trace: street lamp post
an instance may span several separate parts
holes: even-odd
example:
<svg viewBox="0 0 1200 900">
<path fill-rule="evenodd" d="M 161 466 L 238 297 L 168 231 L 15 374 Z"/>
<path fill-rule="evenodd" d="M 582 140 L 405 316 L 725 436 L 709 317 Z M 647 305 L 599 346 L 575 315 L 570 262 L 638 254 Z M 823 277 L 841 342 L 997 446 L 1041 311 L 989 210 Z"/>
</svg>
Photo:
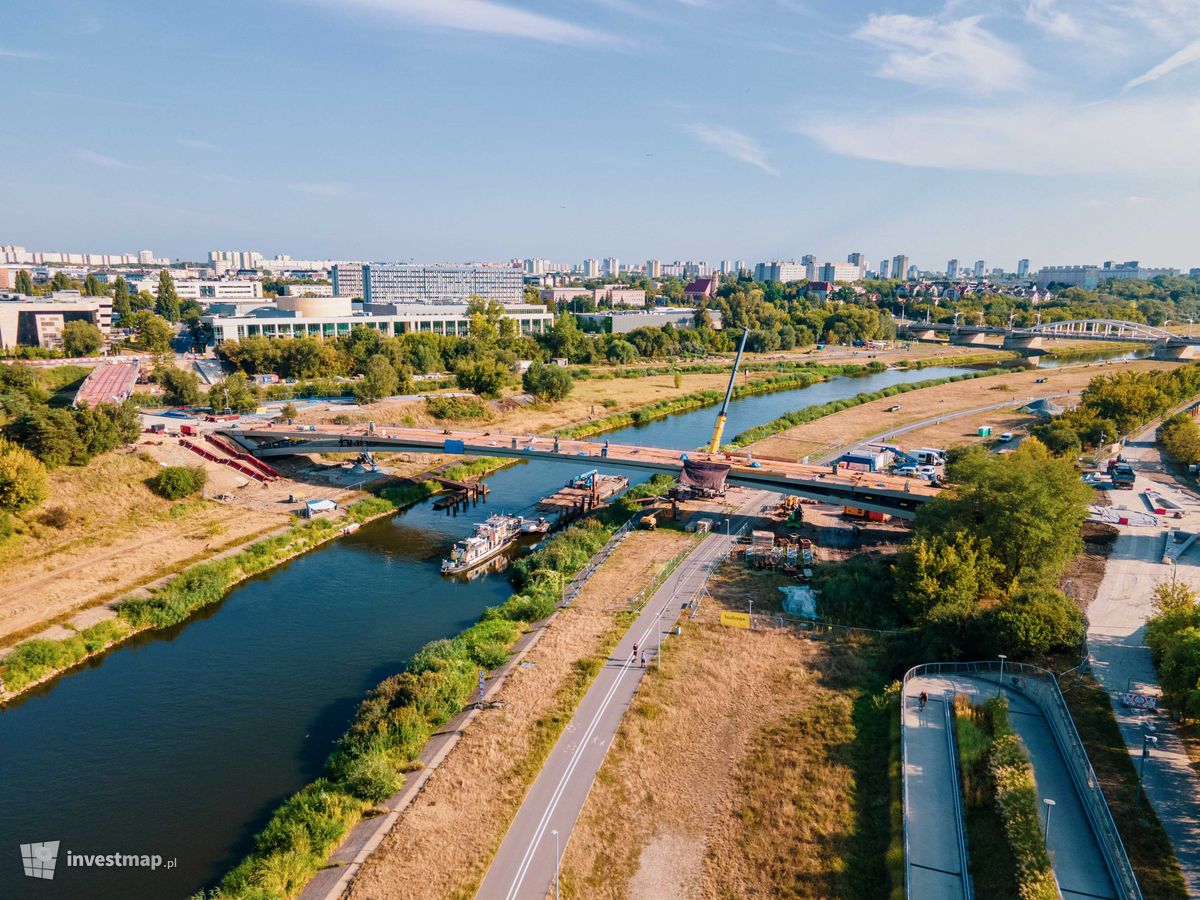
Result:
<svg viewBox="0 0 1200 900">
<path fill-rule="evenodd" d="M 1152 725 L 1147 725 L 1147 731 L 1143 737 L 1143 743 L 1142 754 L 1139 766 L 1139 777 L 1138 788 L 1140 793 L 1143 788 L 1143 783 L 1145 764 L 1150 755 L 1151 747 L 1157 744 L 1158 737 L 1154 735 L 1154 729 Z"/>
<path fill-rule="evenodd" d="M 1057 803 L 1052 799 L 1048 798 L 1044 798 L 1043 801 L 1046 807 L 1046 811 L 1044 837 L 1044 848 L 1048 846 L 1048 837 L 1050 825 L 1050 821 L 1051 811 Z"/>
<path fill-rule="evenodd" d="M 552 833 L 555 839 L 555 900 L 559 900 L 559 873 L 560 869 L 559 852 L 559 832 L 553 829 Z"/>
<path fill-rule="evenodd" d="M 1000 674 L 997 692 L 997 699 L 1001 696 L 1003 686 L 1004 672 L 1004 665 L 1007 658 L 1006 654 L 998 654 L 1000 661 Z"/>
</svg>

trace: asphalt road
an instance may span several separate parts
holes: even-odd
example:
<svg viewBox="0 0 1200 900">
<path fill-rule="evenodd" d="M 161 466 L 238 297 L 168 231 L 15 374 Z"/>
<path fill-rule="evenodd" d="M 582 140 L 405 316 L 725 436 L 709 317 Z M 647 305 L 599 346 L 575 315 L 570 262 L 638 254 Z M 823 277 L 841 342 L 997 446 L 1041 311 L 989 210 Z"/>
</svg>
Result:
<svg viewBox="0 0 1200 900">
<path fill-rule="evenodd" d="M 476 896 L 482 900 L 515 900 L 519 898 L 544 898 L 553 887 L 557 861 L 566 848 L 572 830 L 609 747 L 645 672 L 633 655 L 634 644 L 646 650 L 647 666 L 652 665 L 659 640 L 666 642 L 683 606 L 702 590 L 709 574 L 719 565 L 733 539 L 722 533 L 707 536 L 663 584 L 619 643 L 579 705 L 527 795 L 496 854 Z M 770 500 L 768 492 L 748 492 L 732 520 L 733 532 Z"/>
<path fill-rule="evenodd" d="M 1174 848 L 1191 896 L 1200 896 L 1200 781 L 1170 720 L 1164 715 L 1125 707 L 1116 697 L 1125 691 L 1158 696 L 1160 690 L 1149 650 L 1144 644 L 1145 622 L 1153 613 L 1152 591 L 1157 581 L 1174 576 L 1200 590 L 1200 546 L 1193 544 L 1179 559 L 1174 569 L 1161 561 L 1167 537 L 1163 529 L 1121 527 L 1095 599 L 1088 609 L 1088 647 L 1093 675 L 1109 693 L 1120 731 L 1136 766 L 1141 767 L 1144 739 L 1153 727 L 1156 740 L 1144 765 L 1146 794 Z M 1167 481 L 1151 431 L 1135 437 L 1122 452 L 1132 463 L 1138 476 L 1134 491 L 1114 494 L 1114 501 L 1142 509 L 1142 492 L 1148 487 L 1163 488 L 1152 479 Z M 1185 507 L 1183 520 L 1163 520 L 1188 532 L 1200 531 L 1200 507 L 1187 491 L 1171 495 Z"/>
</svg>

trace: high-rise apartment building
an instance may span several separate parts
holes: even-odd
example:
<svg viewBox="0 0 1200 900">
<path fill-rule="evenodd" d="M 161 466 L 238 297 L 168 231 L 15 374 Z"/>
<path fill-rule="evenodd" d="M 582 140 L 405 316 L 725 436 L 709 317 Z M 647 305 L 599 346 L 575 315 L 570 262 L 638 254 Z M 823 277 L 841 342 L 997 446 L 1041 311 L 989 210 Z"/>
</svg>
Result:
<svg viewBox="0 0 1200 900">
<path fill-rule="evenodd" d="M 503 303 L 520 303 L 523 299 L 523 277 L 521 271 L 510 266 L 494 265 L 427 265 L 370 263 L 359 266 L 336 265 L 332 271 L 335 296 L 362 297 L 364 303 L 462 303 L 474 296 Z"/>
<path fill-rule="evenodd" d="M 596 278 L 600 276 L 600 264 L 598 260 L 594 259 L 587 259 L 583 261 L 582 272 L 584 278 Z"/>
<path fill-rule="evenodd" d="M 953 279 L 957 277 L 959 272 L 959 260 L 956 258 L 952 258 L 947 262 L 946 274 L 949 279 Z"/>
<path fill-rule="evenodd" d="M 662 278 L 662 265 L 660 261 L 656 259 L 648 259 L 646 263 L 646 276 L 653 279 Z"/>
<path fill-rule="evenodd" d="M 889 265 L 889 260 L 884 259 L 880 261 L 879 277 L 882 279 L 888 279 L 890 270 Z"/>
<path fill-rule="evenodd" d="M 857 266 L 864 267 L 866 264 L 866 260 L 864 254 L 860 252 L 852 252 L 847 255 L 847 262 Z"/>
<path fill-rule="evenodd" d="M 909 265 L 909 259 L 906 255 L 898 254 L 892 258 L 891 265 L 892 277 L 896 279 L 905 279 Z"/>
<path fill-rule="evenodd" d="M 1018 260 L 1017 271 L 1016 273 L 1018 278 L 1028 277 L 1030 261 L 1026 258 Z"/>
<path fill-rule="evenodd" d="M 815 267 L 814 277 L 809 280 L 832 282 L 853 282 L 862 277 L 862 270 L 859 264 L 852 262 L 826 262 Z"/>
<path fill-rule="evenodd" d="M 604 260 L 604 274 L 609 277 L 617 277 L 620 273 L 620 263 L 618 258 L 614 257 L 609 257 Z"/>
<path fill-rule="evenodd" d="M 776 281 L 784 283 L 802 280 L 807 277 L 805 264 L 792 261 L 775 261 L 759 263 L 755 268 L 755 280 L 762 282 Z"/>
<path fill-rule="evenodd" d="M 973 275 L 976 278 L 981 278 L 984 276 L 986 269 L 986 261 L 981 259 L 974 262 Z"/>
</svg>

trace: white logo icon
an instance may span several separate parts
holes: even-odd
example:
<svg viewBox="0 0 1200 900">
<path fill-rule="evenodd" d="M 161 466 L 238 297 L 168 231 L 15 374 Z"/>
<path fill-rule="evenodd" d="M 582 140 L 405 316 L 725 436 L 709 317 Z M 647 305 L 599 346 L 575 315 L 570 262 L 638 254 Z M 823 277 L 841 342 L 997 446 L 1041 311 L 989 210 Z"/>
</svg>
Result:
<svg viewBox="0 0 1200 900">
<path fill-rule="evenodd" d="M 25 876 L 37 878 L 48 879 L 53 879 L 60 842 L 56 841 L 37 843 L 21 844 L 21 852 Z"/>
</svg>

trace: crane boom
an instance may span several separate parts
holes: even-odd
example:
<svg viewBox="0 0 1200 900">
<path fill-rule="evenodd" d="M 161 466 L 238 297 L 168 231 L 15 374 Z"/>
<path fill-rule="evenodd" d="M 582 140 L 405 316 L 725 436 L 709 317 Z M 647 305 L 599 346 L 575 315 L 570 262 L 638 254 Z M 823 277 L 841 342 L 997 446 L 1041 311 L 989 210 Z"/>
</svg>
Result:
<svg viewBox="0 0 1200 900">
<path fill-rule="evenodd" d="M 737 374 L 750 330 L 747 326 L 743 333 L 735 359 L 725 397 L 717 418 L 709 450 L 710 453 L 718 453 L 723 432 L 726 422 L 728 409 L 734 389 Z"/>
</svg>

